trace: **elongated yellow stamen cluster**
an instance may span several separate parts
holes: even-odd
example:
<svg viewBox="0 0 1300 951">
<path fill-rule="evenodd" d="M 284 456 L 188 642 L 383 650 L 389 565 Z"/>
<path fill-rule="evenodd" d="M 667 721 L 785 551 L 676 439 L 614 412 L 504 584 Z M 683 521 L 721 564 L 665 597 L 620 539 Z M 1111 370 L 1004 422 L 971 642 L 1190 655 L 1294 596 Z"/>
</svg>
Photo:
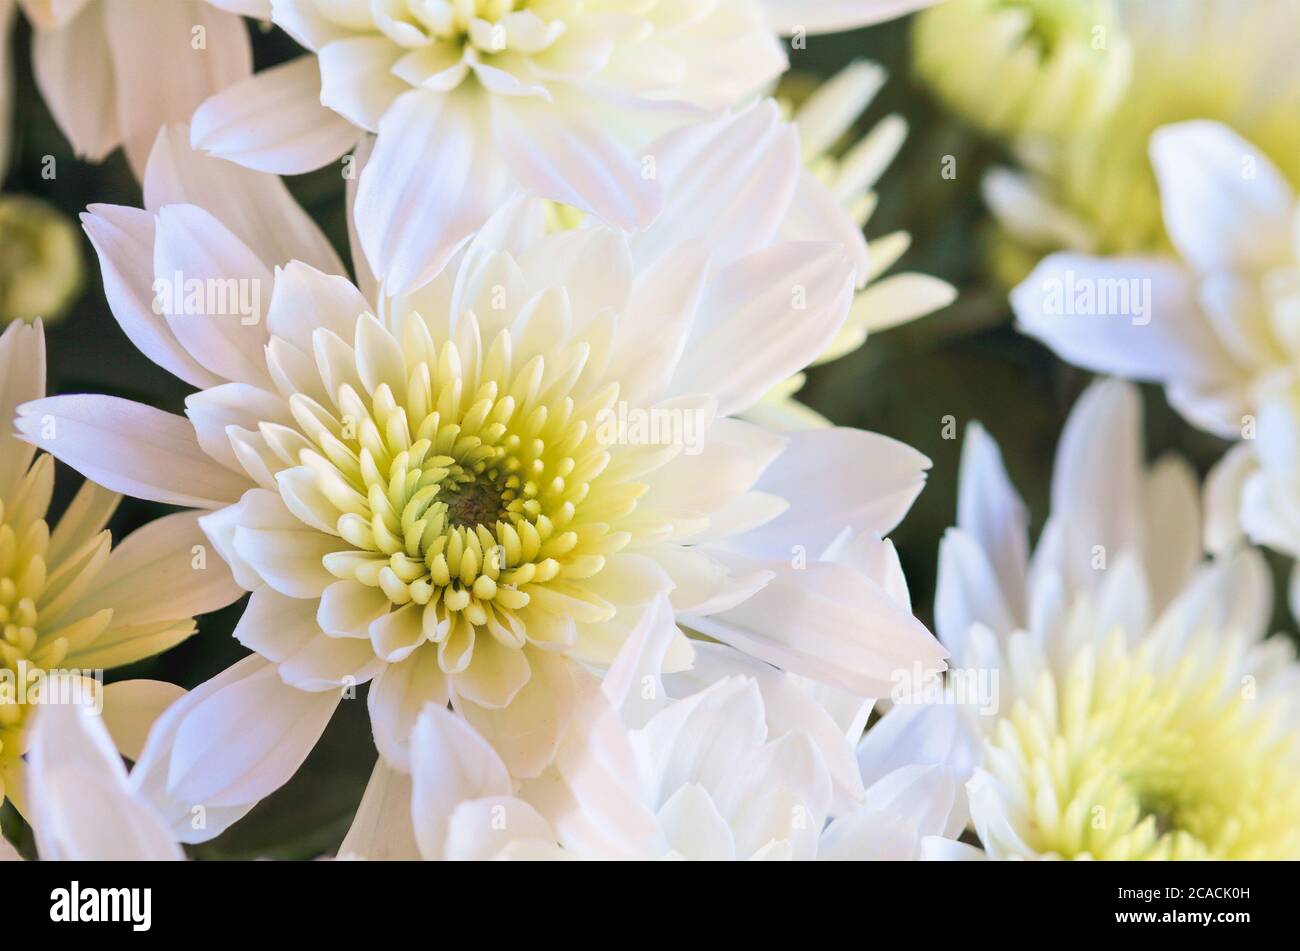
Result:
<svg viewBox="0 0 1300 951">
<path fill-rule="evenodd" d="M 1015 830 L 1035 854 L 1068 858 L 1121 859 L 1251 859 L 1300 857 L 1300 746 L 1280 707 L 1272 703 L 1241 662 L 1240 646 L 1229 638 L 1204 635 L 1181 647 L 1176 658 L 1149 643 L 1130 651 L 1118 633 L 1099 648 L 1087 648 L 1076 655 L 1063 679 L 1044 669 L 1021 682 L 1032 684 L 1031 694 L 1020 697 L 989 739 L 986 766 L 1010 796 Z"/>
<path fill-rule="evenodd" d="M 23 754 L 21 735 L 28 713 L 23 682 L 30 682 L 33 674 L 61 665 L 69 650 L 71 639 L 89 640 L 101 633 L 112 617 L 107 611 L 74 625 L 57 625 L 64 611 L 88 586 L 107 555 L 110 542 L 106 533 L 76 556 L 50 564 L 51 534 L 45 518 L 53 489 L 54 466 L 52 458 L 42 455 L 29 470 L 13 500 L 0 500 L 0 672 L 4 679 L 0 686 L 0 766 Z"/>
<path fill-rule="evenodd" d="M 331 410 L 299 392 L 290 398 L 291 412 L 314 446 L 300 450 L 299 459 L 332 509 L 335 530 L 348 547 L 323 556 L 330 574 L 382 590 L 394 608 L 419 606 L 424 639 L 440 644 L 439 657 L 448 671 L 462 670 L 470 661 L 476 631 L 486 631 L 505 647 L 522 648 L 531 632 L 520 614 L 537 600 L 587 622 L 611 618 L 614 608 L 580 584 L 601 572 L 607 557 L 627 545 L 632 535 L 610 526 L 633 511 L 645 484 L 601 481 L 611 456 L 598 439 L 596 420 L 616 401 L 618 388 L 612 384 L 574 398 L 590 350 L 585 343 L 574 344 L 549 361 L 539 354 L 513 369 L 510 333 L 501 331 L 477 369 L 450 340 L 434 345 L 421 318 L 408 317 L 400 369 L 368 391 L 349 382 L 337 385 Z"/>
</svg>

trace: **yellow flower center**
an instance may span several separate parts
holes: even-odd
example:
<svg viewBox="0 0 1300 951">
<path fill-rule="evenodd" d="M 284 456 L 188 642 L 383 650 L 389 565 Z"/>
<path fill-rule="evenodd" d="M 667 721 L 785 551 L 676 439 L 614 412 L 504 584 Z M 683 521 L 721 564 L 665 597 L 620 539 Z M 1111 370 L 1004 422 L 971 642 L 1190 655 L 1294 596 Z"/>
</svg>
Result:
<svg viewBox="0 0 1300 951">
<path fill-rule="evenodd" d="M 505 646 L 524 647 L 526 626 L 517 614 L 541 596 L 563 599 L 563 611 L 586 621 L 607 620 L 615 609 L 579 584 L 601 572 L 607 556 L 623 548 L 633 536 L 611 526 L 633 510 L 645 484 L 600 479 L 611 458 L 598 437 L 598 422 L 618 397 L 616 384 L 583 391 L 579 385 L 590 347 L 576 343 L 548 358 L 538 355 L 513 368 L 511 335 L 503 330 L 480 362 L 463 359 L 454 342 L 432 343 L 421 317 L 408 317 L 402 358 L 390 366 L 390 377 L 363 394 L 350 382 L 338 385 L 332 411 L 299 393 L 289 399 L 294 418 L 315 447 L 298 453 L 332 510 L 327 516 L 348 547 L 323 556 L 330 574 L 381 589 L 395 607 L 422 605 L 424 634 L 434 643 L 458 642 L 444 662 L 462 670 L 472 652 L 473 629 L 485 629 Z M 369 317 L 374 333 L 396 342 Z"/>
<path fill-rule="evenodd" d="M 1119 859 L 1255 859 L 1300 857 L 1300 747 L 1281 710 L 1242 666 L 1239 643 L 1207 634 L 1182 647 L 1175 662 L 1149 640 L 1131 652 L 1118 632 L 1099 649 L 1087 648 L 1075 656 L 1061 682 L 1049 671 L 1038 672 L 1031 695 L 1020 697 L 988 741 L 987 768 L 1021 803 L 1023 824 L 1015 830 L 1036 854 L 1068 858 Z"/>
</svg>

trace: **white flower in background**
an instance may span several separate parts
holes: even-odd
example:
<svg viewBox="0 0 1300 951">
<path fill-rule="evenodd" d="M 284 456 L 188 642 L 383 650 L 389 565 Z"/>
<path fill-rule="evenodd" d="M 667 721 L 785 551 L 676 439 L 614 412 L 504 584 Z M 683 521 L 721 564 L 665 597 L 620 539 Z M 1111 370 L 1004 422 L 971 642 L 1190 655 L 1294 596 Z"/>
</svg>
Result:
<svg viewBox="0 0 1300 951">
<path fill-rule="evenodd" d="M 1089 387 L 1070 415 L 1058 449 L 1051 492 L 1052 512 L 1031 559 L 1028 555 L 1025 508 L 1007 478 L 996 444 L 981 428 L 969 429 L 962 464 L 957 527 L 947 533 L 941 547 L 935 626 L 954 657 L 950 677 L 997 672 L 997 713 L 972 716 L 984 732 L 983 765 L 968 785 L 971 822 L 991 858 L 1300 858 L 1300 669 L 1289 641 L 1263 638 L 1273 605 L 1267 569 L 1258 552 L 1246 549 L 1203 564 L 1199 542 L 1197 485 L 1189 466 L 1176 458 L 1143 467 L 1139 394 L 1129 385 L 1109 380 Z"/>
<path fill-rule="evenodd" d="M 183 860 L 183 854 L 165 821 L 138 787 L 142 774 L 138 767 L 128 776 L 120 752 L 104 721 L 88 706 L 76 703 L 43 705 L 35 715 L 28 757 L 27 783 L 31 810 L 30 816 L 39 858 L 45 861 L 154 861 Z M 168 685 L 153 683 L 160 693 L 181 691 Z"/>
<path fill-rule="evenodd" d="M 22 781 L 28 722 L 40 694 L 27 689 L 52 671 L 81 671 L 87 676 L 147 658 L 174 646 L 195 632 L 194 615 L 221 608 L 242 594 L 215 551 L 206 557 L 207 540 L 197 524 L 197 513 L 170 514 L 135 531 L 114 548 L 105 526 L 120 500 L 118 495 L 87 480 L 55 525 L 48 517 L 55 475 L 54 459 L 9 434 L 8 423 L 0 438 L 0 792 L 26 813 Z M 45 356 L 43 326 L 12 323 L 0 338 L 0 420 L 13 420 L 18 405 L 45 396 Z M 108 716 L 120 704 L 127 719 L 139 698 L 134 686 L 109 687 L 105 699 Z M 54 419 L 42 416 L 32 422 L 54 444 L 63 436 Z"/>
<path fill-rule="evenodd" d="M 1166 227 L 1178 257 L 1097 257 L 1063 253 L 1048 257 L 1011 295 L 1020 326 L 1068 360 L 1094 370 L 1163 383 L 1170 402 L 1194 424 L 1237 443 L 1211 476 L 1206 545 L 1219 552 L 1232 546 L 1243 528 L 1253 541 L 1300 555 L 1300 461 L 1294 448 L 1300 429 L 1300 343 L 1294 324 L 1300 301 L 1300 264 L 1294 227 L 1298 212 L 1295 190 L 1264 154 L 1222 124 L 1194 121 L 1159 129 L 1151 141 L 1151 155 L 1160 189 Z M 1094 302 L 1090 310 L 1076 305 L 1085 294 Z"/>
<path fill-rule="evenodd" d="M 142 174 L 149 151 L 161 126 L 188 120 L 196 107 L 213 94 L 251 75 L 252 57 L 246 27 L 238 17 L 215 9 L 204 0 L 18 0 L 33 28 L 32 64 L 38 89 L 57 123 L 78 156 L 98 163 L 121 145 L 137 177 Z"/>
<path fill-rule="evenodd" d="M 843 0 L 836 2 L 733 0 L 694 3 L 630 0 L 596 4 L 567 0 L 263 0 L 260 10 L 312 53 L 257 75 L 206 103 L 193 117 L 194 145 L 258 170 L 289 174 L 319 168 L 348 152 L 364 132 L 378 133 L 374 153 L 361 177 L 357 227 L 369 263 L 395 293 L 409 293 L 437 273 L 455 250 L 519 186 L 627 229 L 648 225 L 662 206 L 658 157 L 646 148 L 656 134 L 745 100 L 787 68 L 779 36 L 847 29 L 900 15 L 930 0 Z"/>
<path fill-rule="evenodd" d="M 1013 137 L 1065 133 L 1103 120 L 1119 102 L 1129 82 L 1132 52 L 1118 21 L 1116 0 L 949 0 L 914 18 L 912 38 L 916 71 L 954 112 L 983 131 Z"/>
<path fill-rule="evenodd" d="M 1028 171 L 996 170 L 985 179 L 985 195 L 1006 239 L 996 251 L 1006 284 L 1018 283 L 1044 254 L 1057 250 L 1110 254 L 1142 254 L 1168 251 L 1173 236 L 1166 233 L 1146 145 L 1160 126 L 1200 119 L 1222 122 L 1252 142 L 1284 170 L 1292 182 L 1300 182 L 1300 126 L 1294 118 L 1300 106 L 1300 68 L 1291 39 L 1300 31 L 1300 6 L 1288 0 L 1118 0 L 1118 27 L 1107 32 L 1109 44 L 1126 43 L 1134 52 L 1130 77 L 1116 104 L 1103 118 L 1058 135 L 1019 143 L 1018 156 Z"/>
<path fill-rule="evenodd" d="M 899 115 L 889 115 L 857 141 L 845 146 L 846 138 L 885 81 L 885 72 L 875 64 L 858 60 L 804 95 L 800 95 L 814 80 L 791 73 L 777 92 L 778 100 L 794 99 L 791 119 L 799 132 L 803 163 L 825 190 L 806 187 L 795 203 L 815 208 L 820 197 L 829 197 L 847 211 L 851 227 L 859 231 L 866 226 L 877 204 L 876 183 L 896 156 L 907 134 L 907 122 Z M 910 234 L 898 230 L 867 243 L 867 270 L 858 283 L 871 282 L 856 295 L 849 317 L 816 364 L 833 361 L 864 345 L 868 334 L 890 329 L 945 307 L 956 298 L 956 290 L 944 280 L 909 271 L 883 276 L 910 247 Z M 793 395 L 804 383 L 804 374 L 799 374 L 773 388 L 746 418 L 783 431 L 829 424 L 821 415 L 798 402 Z M 832 212 L 821 214 L 824 221 L 835 221 L 837 216 Z M 808 221 L 808 234 L 816 234 L 814 221 Z"/>
<path fill-rule="evenodd" d="M 655 699 L 635 702 L 646 686 L 616 667 L 601 689 L 589 681 L 582 703 L 584 728 L 562 744 L 555 765 L 538 778 L 516 786 L 496 751 L 463 719 L 430 704 L 420 716 L 413 739 L 411 778 L 389 773 L 381 787 L 374 780 L 339 855 L 364 858 L 489 859 L 797 859 L 852 860 L 921 858 L 929 842 L 955 835 L 966 822 L 960 784 L 970 770 L 968 728 L 954 707 L 897 707 L 861 737 L 872 702 L 834 693 L 749 659 L 722 645 L 700 645 L 698 667 L 679 679 L 680 699 L 669 699 L 655 677 Z"/>
<path fill-rule="evenodd" d="M 409 731 L 425 702 L 454 703 L 519 775 L 534 775 L 549 762 L 573 715 L 578 663 L 606 666 L 653 605 L 671 604 L 669 667 L 689 666 L 691 649 L 671 620 L 791 670 L 867 695 L 887 690 L 893 670 L 914 663 L 942 667 L 942 649 L 869 575 L 817 558 L 844 529 L 887 534 L 921 489 L 928 460 L 904 445 L 865 432 L 831 429 L 780 437 L 730 417 L 821 352 L 843 322 L 853 291 L 853 262 L 838 243 L 773 242 L 800 169 L 793 134 L 768 103 L 656 145 L 669 199 L 657 226 L 630 238 L 601 224 L 547 235 L 540 201 L 512 201 L 439 278 L 412 298 L 366 300 L 277 181 L 189 151 L 176 129 L 161 135 L 145 179 L 146 211 L 96 205 L 86 219 L 116 318 L 146 354 L 197 387 L 183 418 L 109 396 L 60 397 L 25 405 L 18 424 L 24 435 L 105 484 L 140 497 L 208 510 L 201 523 L 252 598 L 235 636 L 261 655 L 189 712 L 209 729 L 179 727 L 173 758 L 195 767 L 190 780 L 174 764 L 168 791 L 210 805 L 214 789 L 237 786 L 229 801 L 282 784 L 306 755 L 346 688 L 373 679 L 368 696 L 377 743 L 386 760 L 405 769 Z M 265 318 L 154 290 L 181 275 L 207 289 L 268 289 Z M 44 438 L 39 422 L 54 418 L 60 437 Z M 737 200 L 759 189 L 772 204 Z"/>
</svg>

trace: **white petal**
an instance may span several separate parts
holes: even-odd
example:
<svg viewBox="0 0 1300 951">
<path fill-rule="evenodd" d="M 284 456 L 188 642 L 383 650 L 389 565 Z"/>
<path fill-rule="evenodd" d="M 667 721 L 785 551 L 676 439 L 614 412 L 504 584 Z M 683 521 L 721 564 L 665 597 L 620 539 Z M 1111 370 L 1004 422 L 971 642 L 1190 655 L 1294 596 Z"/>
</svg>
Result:
<svg viewBox="0 0 1300 951">
<path fill-rule="evenodd" d="M 1204 548 L 1214 554 L 1220 554 L 1235 548 L 1242 536 L 1240 513 L 1246 480 L 1259 469 L 1254 449 L 1249 443 L 1240 443 L 1228 451 L 1214 466 L 1206 478 L 1204 494 Z"/>
<path fill-rule="evenodd" d="M 220 384 L 221 378 L 205 368 L 180 345 L 163 316 L 155 307 L 153 254 L 155 238 L 154 216 L 140 209 L 106 205 L 91 205 L 82 218 L 83 226 L 98 256 L 107 300 L 114 317 L 133 344 L 153 362 L 187 383 L 200 388 Z"/>
<path fill-rule="evenodd" d="M 325 568 L 322 562 L 325 555 L 349 546 L 339 539 L 311 529 L 260 529 L 238 526 L 234 535 L 234 547 L 239 556 L 258 573 L 263 580 L 284 595 L 295 598 L 317 599 L 336 579 Z"/>
<path fill-rule="evenodd" d="M 461 803 L 487 796 L 509 796 L 512 790 L 509 775 L 504 764 L 492 748 L 464 719 L 431 702 L 422 710 L 414 727 L 411 763 L 412 787 L 411 809 L 416 838 L 422 857 L 430 860 L 443 859 L 448 824 L 453 812 Z"/>
<path fill-rule="evenodd" d="M 14 321 L 0 336 L 0 418 L 4 427 L 0 432 L 0 499 L 13 499 L 34 457 L 35 449 L 23 441 L 12 436 L 12 423 L 20 406 L 40 399 L 45 396 L 46 362 L 43 326 Z"/>
<path fill-rule="evenodd" d="M 343 156 L 356 142 L 360 133 L 350 121 L 321 104 L 320 70 L 315 57 L 305 56 L 263 71 L 205 101 L 192 116 L 192 141 L 195 147 L 253 170 L 278 174 L 299 174 L 317 169 Z"/>
<path fill-rule="evenodd" d="M 370 266 L 393 296 L 405 294 L 428 282 L 443 267 L 458 245 L 485 221 L 506 195 L 509 187 L 505 167 L 492 145 L 479 101 L 461 90 L 447 95 L 418 90 L 403 94 L 381 119 L 377 143 L 360 177 L 355 212 L 357 229 Z"/>
<path fill-rule="evenodd" d="M 802 568 L 792 567 L 790 561 L 762 561 L 718 554 L 738 571 L 763 567 L 776 575 L 769 584 L 734 609 L 708 617 L 683 619 L 687 626 L 781 668 L 840 687 L 860 696 L 886 696 L 899 671 L 919 664 L 923 670 L 942 670 L 946 653 L 920 622 L 903 610 L 883 588 L 857 572 L 839 565 L 816 561 Z"/>
<path fill-rule="evenodd" d="M 297 770 L 323 732 L 340 700 L 338 692 L 307 692 L 285 685 L 272 665 L 261 662 L 243 669 L 244 676 L 187 706 L 175 728 L 174 743 L 167 772 L 167 795 L 175 801 L 214 807 L 230 807 L 257 802 L 285 784 Z"/>
<path fill-rule="evenodd" d="M 28 774 L 32 819 L 38 850 L 42 860 L 181 860 L 182 853 L 159 816 L 130 790 L 123 765 L 104 725 L 89 707 L 78 704 L 46 704 L 38 710 L 30 737 Z"/>
<path fill-rule="evenodd" d="M 585 210 L 626 231 L 644 226 L 654 219 L 661 207 L 662 197 L 657 178 L 642 176 L 640 158 L 631 154 L 581 110 L 581 103 L 550 103 L 533 98 L 497 97 L 493 101 L 493 127 L 497 145 L 517 181 L 532 193 Z"/>
<path fill-rule="evenodd" d="M 396 98 L 410 87 L 390 72 L 404 51 L 386 38 L 375 36 L 360 36 L 329 43 L 319 51 L 321 82 L 320 102 L 362 129 L 375 132 L 384 113 Z"/>
<path fill-rule="evenodd" d="M 234 450 L 227 429 L 232 426 L 248 431 L 256 432 L 261 422 L 289 424 L 293 422 L 285 400 L 260 388 L 243 383 L 226 383 L 205 389 L 186 398 L 186 414 L 194 427 L 199 444 L 210 457 L 238 474 L 244 471 Z"/>
<path fill-rule="evenodd" d="M 789 508 L 770 522 L 726 544 L 752 555 L 789 560 L 799 548 L 808 559 L 816 559 L 845 529 L 885 536 L 899 523 L 923 487 L 930 460 L 903 442 L 846 427 L 790 433 L 787 447 L 758 482 L 759 491 L 787 500 Z"/>
<path fill-rule="evenodd" d="M 189 420 L 116 397 L 87 395 L 53 397 L 25 404 L 15 425 L 25 437 L 94 481 L 114 491 L 144 499 L 187 507 L 218 508 L 236 501 L 250 483 L 216 463 L 201 450 Z"/>
<path fill-rule="evenodd" d="M 549 823 L 529 804 L 515 797 L 498 795 L 463 802 L 453 810 L 447 825 L 445 859 L 456 861 L 483 861 L 498 857 L 511 841 L 554 842 L 555 835 Z"/>
<path fill-rule="evenodd" d="M 1290 260 L 1291 217 L 1295 206 L 1295 193 L 1269 159 L 1229 128 L 1216 122 L 1192 121 L 1162 127 L 1152 135 L 1150 152 L 1160 189 L 1166 229 L 1185 259 L 1199 271 L 1263 269 Z"/>
<path fill-rule="evenodd" d="M 576 698 L 572 724 L 555 756 L 554 769 L 548 770 L 538 779 L 525 782 L 520 791 L 552 824 L 562 845 L 583 856 L 618 858 L 642 858 L 662 853 L 657 822 L 640 798 L 635 754 L 627 731 L 596 679 L 589 674 L 575 672 Z"/>
<path fill-rule="evenodd" d="M 1088 388 L 1073 407 L 1057 448 L 1051 493 L 1052 511 L 1061 522 L 1063 575 L 1086 591 L 1099 583 L 1101 574 L 1092 567 L 1099 545 L 1109 564 L 1125 552 L 1136 553 L 1141 471 L 1141 412 L 1137 391 L 1132 385 L 1114 381 L 1099 381 Z"/>
<path fill-rule="evenodd" d="M 832 861 L 888 861 L 921 859 L 923 843 L 926 837 L 944 835 L 947 817 L 961 797 L 961 784 L 951 773 L 938 767 L 919 765 L 898 769 L 869 788 L 866 802 L 856 811 L 831 823 L 822 837 L 818 859 Z"/>
<path fill-rule="evenodd" d="M 102 161 L 120 142 L 113 64 L 105 37 L 107 4 L 95 3 L 84 10 L 69 23 L 54 29 L 34 30 L 32 54 L 34 74 L 43 99 L 77 155 L 95 162 Z"/>
<path fill-rule="evenodd" d="M 328 329 L 344 340 L 352 340 L 355 334 L 358 318 L 372 307 L 346 278 L 325 274 L 305 264 L 293 262 L 276 272 L 274 289 L 267 317 L 268 330 L 272 334 L 282 338 L 307 354 L 313 353 L 312 335 L 318 327 Z"/>
<path fill-rule="evenodd" d="M 658 817 L 669 847 L 674 853 L 688 859 L 729 861 L 735 859 L 735 844 L 729 827 L 706 790 L 698 784 L 690 783 L 679 788 L 659 810 Z"/>
<path fill-rule="evenodd" d="M 960 464 L 957 526 L 980 546 L 997 576 L 1001 593 L 1012 620 L 1022 624 L 1026 618 L 1026 578 L 1028 567 L 1028 512 L 1009 479 L 997 444 L 978 422 L 967 427 Z"/>
<path fill-rule="evenodd" d="M 411 737 L 419 712 L 428 704 L 443 706 L 447 703 L 449 687 L 447 677 L 438 664 L 436 646 L 426 645 L 404 661 L 384 667 L 371 685 L 368 697 L 368 705 L 376 744 L 382 757 L 396 769 L 410 771 Z"/>
<path fill-rule="evenodd" d="M 172 331 L 181 344 L 202 365 L 224 379 L 271 387 L 264 352 L 267 336 L 262 314 L 272 286 L 272 273 L 254 252 L 210 213 L 194 205 L 168 205 L 158 211 L 154 259 L 157 299 Z"/>
<path fill-rule="evenodd" d="M 389 860 L 404 861 L 420 858 L 410 811 L 412 786 L 410 777 L 391 768 L 382 759 L 377 762 L 353 821 L 338 853 L 340 858 L 354 857 L 372 860 Z"/>
<path fill-rule="evenodd" d="M 753 405 L 769 388 L 810 364 L 829 344 L 847 316 L 855 283 L 852 263 L 839 245 L 812 243 L 786 243 L 758 251 L 719 271 L 707 286 L 698 317 L 673 383 L 676 393 L 711 392 L 719 397 L 719 413 L 728 415 Z"/>
<path fill-rule="evenodd" d="M 1144 528 L 1144 574 L 1150 586 L 1152 603 L 1157 610 L 1170 602 L 1183 587 L 1202 558 L 1202 540 L 1200 518 L 1201 501 L 1197 476 L 1188 463 L 1177 457 L 1169 456 L 1161 459 L 1146 475 L 1142 501 Z"/>
<path fill-rule="evenodd" d="M 155 213 L 166 204 L 193 204 L 215 215 L 269 267 L 295 259 L 329 274 L 345 274 L 345 268 L 321 229 L 295 200 L 279 177 L 255 172 L 196 150 L 191 144 L 188 125 L 177 125 L 161 130 L 150 156 L 144 179 L 145 208 Z"/>
<path fill-rule="evenodd" d="M 975 538 L 960 529 L 953 528 L 945 533 L 940 546 L 935 605 L 935 625 L 940 638 L 963 666 L 968 662 L 968 638 L 971 625 L 980 623 L 994 631 L 1007 633 L 1018 628 L 1028 620 L 1028 604 L 1023 600 L 1012 607 L 988 553 Z"/>
<path fill-rule="evenodd" d="M 896 327 L 946 307 L 956 299 L 957 291 L 953 286 L 942 280 L 928 275 L 908 272 L 891 275 L 870 285 L 855 297 L 849 320 L 850 325 L 857 326 L 869 333 L 876 333 Z"/>
<path fill-rule="evenodd" d="M 1191 273 L 1172 262 L 1153 258 L 1104 259 L 1070 254 L 1050 254 L 1012 293 L 1011 302 L 1021 329 L 1051 347 L 1063 358 L 1091 370 L 1147 380 L 1178 381 L 1206 384 L 1231 378 L 1237 370 L 1236 362 L 1225 348 L 1196 299 L 1196 288 Z"/>
<path fill-rule="evenodd" d="M 528 661 L 531 673 L 528 682 L 507 707 L 500 709 L 485 708 L 462 697 L 453 697 L 456 707 L 493 746 L 509 766 L 511 774 L 518 777 L 534 777 L 551 762 L 574 713 L 575 692 L 571 659 L 535 649 L 528 649 Z"/>
<path fill-rule="evenodd" d="M 114 65 L 117 110 L 124 147 L 136 176 L 141 176 L 159 129 L 171 123 L 186 122 L 207 96 L 249 77 L 252 71 L 251 48 L 245 26 L 239 18 L 214 9 L 199 0 L 109 0 L 105 5 L 105 30 Z M 203 43 L 196 49 L 195 34 L 202 29 Z"/>
</svg>

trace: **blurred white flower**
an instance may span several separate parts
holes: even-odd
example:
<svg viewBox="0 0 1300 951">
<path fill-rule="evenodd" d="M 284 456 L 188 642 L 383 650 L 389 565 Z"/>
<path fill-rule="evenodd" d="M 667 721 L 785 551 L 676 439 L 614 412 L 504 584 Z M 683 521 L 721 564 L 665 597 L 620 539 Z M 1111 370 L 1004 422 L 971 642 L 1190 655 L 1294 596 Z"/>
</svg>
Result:
<svg viewBox="0 0 1300 951">
<path fill-rule="evenodd" d="M 194 553 L 208 547 L 194 512 L 167 516 L 138 529 L 114 548 L 106 525 L 121 498 L 116 494 L 87 480 L 54 527 L 46 520 L 54 485 L 54 460 L 6 431 L 0 434 L 0 792 L 26 813 L 22 780 L 29 718 L 39 699 L 39 680 L 58 670 L 80 672 L 87 677 L 146 658 L 172 647 L 195 632 L 194 615 L 218 609 L 241 595 L 227 567 L 215 556 L 200 563 Z M 37 324 L 12 323 L 0 338 L 0 420 L 13 420 L 18 405 L 45 396 L 44 326 Z M 53 445 L 67 435 L 52 418 L 40 417 L 33 421 Z M 110 688 L 106 704 L 112 715 L 113 697 L 120 697 L 129 718 L 133 688 Z"/>
<path fill-rule="evenodd" d="M 194 145 L 249 167 L 283 174 L 303 172 L 333 162 L 354 146 L 362 132 L 378 133 L 374 154 L 361 175 L 357 227 L 369 263 L 395 293 L 408 293 L 430 279 L 517 186 L 597 215 L 609 224 L 628 229 L 648 225 L 663 204 L 659 156 L 647 146 L 659 133 L 755 95 L 787 67 L 780 35 L 826 32 L 877 22 L 925 5 L 930 0 L 843 0 L 832 4 L 797 0 L 733 0 L 693 3 L 629 0 L 596 5 L 566 0 L 262 0 L 260 9 L 312 53 L 257 75 L 207 102 L 193 117 Z"/>
<path fill-rule="evenodd" d="M 1020 281 L 1042 255 L 1057 250 L 1110 254 L 1162 253 L 1170 247 L 1146 145 L 1158 127 L 1197 119 L 1220 121 L 1245 137 L 1281 167 L 1293 182 L 1300 182 L 1300 125 L 1293 120 L 1300 105 L 1300 68 L 1291 39 L 1300 29 L 1300 6 L 1289 0 L 1118 0 L 1118 27 L 1108 31 L 1108 43 L 1126 43 L 1133 51 L 1131 75 L 1114 107 L 1098 120 L 1054 136 L 1042 136 L 1017 143 L 1017 152 L 1027 172 L 996 171 L 985 180 L 985 195 L 1005 234 L 997 252 L 1003 278 L 1009 285 Z"/>
<path fill-rule="evenodd" d="M 606 666 L 654 605 L 671 606 L 669 667 L 688 666 L 692 650 L 674 623 L 732 644 L 768 662 L 866 694 L 886 689 L 894 668 L 915 662 L 942 667 L 942 651 L 926 630 L 871 577 L 817 557 L 845 529 L 887 534 L 921 489 L 928 460 L 903 444 L 867 433 L 832 428 L 783 438 L 731 417 L 823 351 L 845 317 L 853 291 L 853 262 L 838 243 L 774 241 L 785 204 L 736 201 L 757 188 L 789 200 L 799 168 L 792 132 L 769 102 L 657 146 L 669 199 L 657 226 L 630 237 L 602 225 L 546 234 L 540 201 L 512 201 L 438 278 L 414 297 L 366 299 L 276 179 L 190 152 L 177 129 L 161 135 L 146 176 L 146 211 L 96 205 L 86 219 L 116 318 L 146 354 L 199 388 L 182 417 L 104 396 L 57 397 L 25 405 L 18 424 L 25 436 L 101 482 L 136 496 L 206 510 L 203 527 L 252 598 L 235 636 L 261 654 L 197 700 L 176 733 L 168 791 L 183 801 L 233 805 L 269 792 L 292 775 L 348 688 L 375 678 L 368 696 L 377 743 L 388 762 L 407 768 L 409 731 L 425 702 L 452 703 L 490 740 L 516 776 L 536 775 L 551 759 L 573 715 L 579 662 Z M 241 288 L 270 288 L 266 309 L 230 310 Z M 159 290 L 182 276 L 225 301 Z M 60 438 L 45 438 L 41 419 L 55 420 Z"/>
<path fill-rule="evenodd" d="M 122 145 L 136 177 L 142 176 L 148 153 L 161 126 L 188 121 L 198 104 L 227 86 L 245 79 L 253 72 L 251 50 L 245 25 L 238 17 L 212 8 L 205 0 L 17 0 L 33 27 L 32 63 L 38 89 L 58 125 L 78 156 L 98 163 Z"/>
<path fill-rule="evenodd" d="M 1236 543 L 1242 527 L 1253 541 L 1300 556 L 1300 460 L 1295 447 L 1300 428 L 1300 340 L 1295 329 L 1300 299 L 1300 266 L 1294 229 L 1298 211 L 1295 190 L 1265 155 L 1224 125 L 1197 120 L 1159 129 L 1151 141 L 1151 155 L 1160 189 L 1166 227 L 1178 257 L 1096 257 L 1064 253 L 1048 257 L 1011 295 L 1022 329 L 1046 343 L 1066 359 L 1090 369 L 1163 383 L 1169 400 L 1189 421 L 1222 437 L 1239 441 L 1211 475 L 1206 544 L 1220 552 Z M 1073 306 L 1085 292 L 1095 303 L 1090 309 Z"/>
<path fill-rule="evenodd" d="M 1109 381 L 1095 384 L 1079 399 L 1060 441 L 1051 490 L 1052 512 L 1029 558 L 1025 509 L 1008 480 L 995 442 L 979 427 L 969 429 L 963 454 L 957 525 L 942 542 L 935 625 L 953 654 L 953 680 L 984 672 L 995 691 L 995 713 L 966 708 L 985 735 L 982 766 L 968 784 L 972 824 L 991 858 L 1295 858 L 1300 854 L 1300 733 L 1296 731 L 1300 678 L 1292 647 L 1283 639 L 1264 640 L 1273 602 L 1267 568 L 1258 552 L 1244 549 L 1208 563 L 1200 558 L 1197 484 L 1189 466 L 1174 458 L 1143 466 L 1139 395 L 1130 385 Z"/>
<path fill-rule="evenodd" d="M 915 69 L 953 111 L 983 131 L 1012 137 L 1067 133 L 1103 120 L 1119 102 L 1127 88 L 1133 51 L 1118 24 L 1116 0 L 950 0 L 918 15 L 912 24 Z"/>
</svg>

